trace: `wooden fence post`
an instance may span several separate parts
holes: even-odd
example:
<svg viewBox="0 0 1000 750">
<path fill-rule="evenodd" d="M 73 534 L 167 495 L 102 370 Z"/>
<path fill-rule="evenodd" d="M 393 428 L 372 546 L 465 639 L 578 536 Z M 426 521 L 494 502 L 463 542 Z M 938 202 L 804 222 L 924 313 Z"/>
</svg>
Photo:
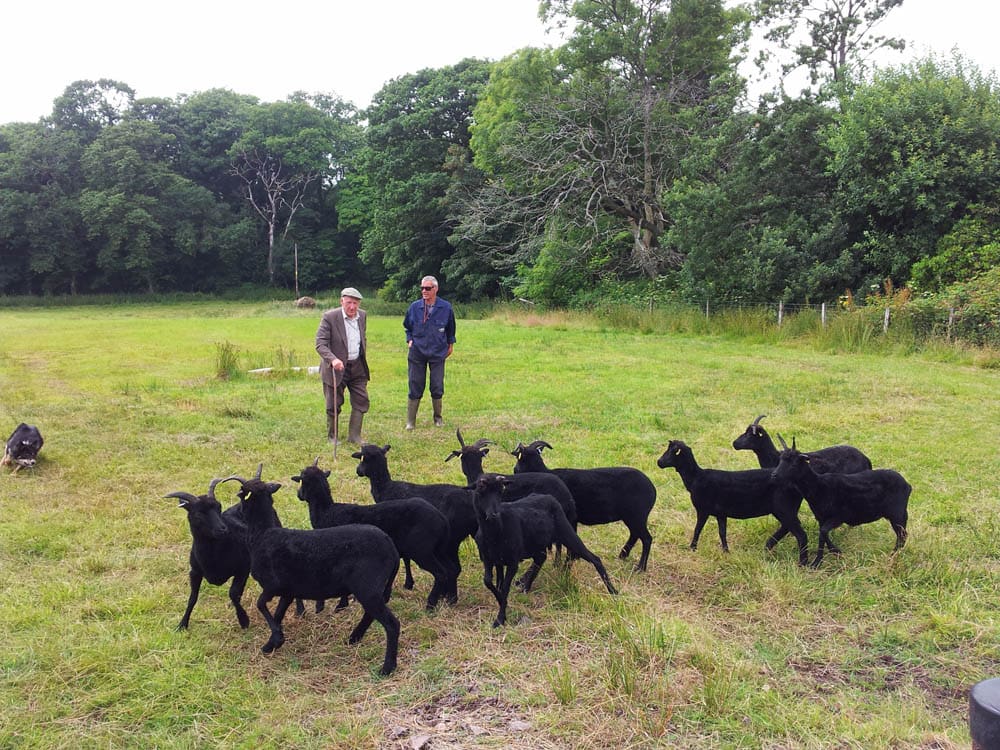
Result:
<svg viewBox="0 0 1000 750">
<path fill-rule="evenodd" d="M 782 325 L 783 317 L 783 301 L 779 301 L 778 307 L 778 311 L 777 324 L 779 328 Z"/>
<path fill-rule="evenodd" d="M 883 324 L 883 333 L 886 333 L 888 331 L 890 320 L 890 308 L 887 307 L 885 310 Z"/>
<path fill-rule="evenodd" d="M 826 322 L 826 304 L 825 302 L 821 304 L 821 326 L 825 328 Z"/>
</svg>

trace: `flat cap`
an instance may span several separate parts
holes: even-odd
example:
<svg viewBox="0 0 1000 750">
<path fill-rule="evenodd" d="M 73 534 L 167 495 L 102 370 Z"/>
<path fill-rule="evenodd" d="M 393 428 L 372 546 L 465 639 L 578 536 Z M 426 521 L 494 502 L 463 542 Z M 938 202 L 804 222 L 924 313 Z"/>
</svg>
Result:
<svg viewBox="0 0 1000 750">
<path fill-rule="evenodd" d="M 362 300 L 363 298 L 362 294 L 354 287 L 346 287 L 341 292 L 341 297 L 350 297 L 354 298 L 358 300 Z"/>
</svg>

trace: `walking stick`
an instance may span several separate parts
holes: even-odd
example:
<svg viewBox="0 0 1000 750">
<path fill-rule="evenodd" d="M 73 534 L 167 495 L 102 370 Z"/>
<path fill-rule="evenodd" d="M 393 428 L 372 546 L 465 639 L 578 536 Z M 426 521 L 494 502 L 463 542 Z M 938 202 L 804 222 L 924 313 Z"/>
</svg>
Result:
<svg viewBox="0 0 1000 750">
<path fill-rule="evenodd" d="M 333 459 L 336 460 L 337 456 L 337 451 L 339 440 L 339 414 L 342 406 L 338 404 L 338 399 L 339 395 L 337 389 L 337 370 L 331 366 L 332 371 L 333 369 L 334 392 L 335 406 L 335 414 L 333 436 Z"/>
</svg>

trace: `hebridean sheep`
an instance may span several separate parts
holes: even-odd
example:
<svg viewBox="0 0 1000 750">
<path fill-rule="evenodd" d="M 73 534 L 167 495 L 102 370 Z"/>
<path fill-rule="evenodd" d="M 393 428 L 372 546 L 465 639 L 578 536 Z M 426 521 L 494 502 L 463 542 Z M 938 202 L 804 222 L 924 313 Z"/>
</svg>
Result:
<svg viewBox="0 0 1000 750">
<path fill-rule="evenodd" d="M 699 537 L 708 518 L 712 516 L 717 518 L 720 541 L 724 551 L 729 552 L 727 540 L 727 518 L 742 519 L 774 515 L 782 526 L 768 540 L 765 548 L 770 549 L 788 532 L 794 535 L 798 543 L 800 564 L 806 564 L 808 559 L 807 536 L 797 518 L 802 496 L 795 488 L 773 481 L 770 469 L 732 471 L 700 468 L 690 447 L 680 440 L 671 440 L 656 464 L 661 468 L 673 467 L 680 476 L 698 516 L 690 545 L 691 549 L 696 549 Z"/>
<path fill-rule="evenodd" d="M 843 473 L 851 473 L 873 469 L 869 458 L 857 448 L 844 444 L 808 452 L 812 467 L 818 473 L 836 472 Z M 756 456 L 761 468 L 773 468 L 778 465 L 779 451 L 760 422 L 767 415 L 759 415 L 732 444 L 735 450 L 751 450 Z"/>
<path fill-rule="evenodd" d="M 384 446 L 366 444 L 351 455 L 359 461 L 356 470 L 357 476 L 369 478 L 372 496 L 376 503 L 403 498 L 418 497 L 424 499 L 440 511 L 448 521 L 451 534 L 448 546 L 448 559 L 456 573 L 451 590 L 444 593 L 452 603 L 457 599 L 457 579 L 461 569 L 459 549 L 461 543 L 465 538 L 473 536 L 478 526 L 472 503 L 472 489 L 446 484 L 421 484 L 392 480 L 389 470 L 386 455 L 390 448 L 388 444 Z M 413 587 L 412 573 L 407 562 L 405 588 L 409 589 Z"/>
<path fill-rule="evenodd" d="M 249 534 L 252 575 L 263 589 L 256 603 L 272 633 L 262 648 L 263 653 L 271 653 L 285 642 L 281 621 L 294 598 L 325 599 L 353 595 L 365 612 L 349 638 L 349 643 L 354 644 L 361 640 L 374 619 L 385 628 L 386 646 L 380 674 L 389 675 L 396 667 L 400 626 L 398 620 L 387 605 L 400 561 L 398 552 L 387 534 L 374 526 L 354 524 L 333 528 L 309 530 L 283 528 L 276 525 L 272 496 L 282 485 L 261 480 L 261 468 L 250 481 L 234 475 L 222 481 L 235 480 L 240 482 L 239 495 Z M 266 604 L 275 597 L 280 597 L 273 616 Z"/>
<path fill-rule="evenodd" d="M 553 496 L 559 503 L 573 529 L 577 529 L 577 513 L 572 494 L 561 479 L 551 472 L 525 472 L 505 476 L 509 481 L 503 497 L 503 501 L 512 501 L 531 494 L 547 494 Z M 458 457 L 462 471 L 470 488 L 474 487 L 476 480 L 486 473 L 483 466 L 483 460 L 489 452 L 489 446 L 493 443 L 486 439 L 480 439 L 471 444 L 466 444 L 459 429 L 455 432 L 461 448 L 451 452 L 445 461 Z M 556 544 L 556 560 L 560 557 L 561 546 Z"/>
<path fill-rule="evenodd" d="M 817 555 L 811 566 L 818 567 L 824 555 L 824 547 L 837 554 L 841 550 L 830 540 L 830 532 L 842 524 L 855 526 L 885 518 L 890 524 L 896 536 L 895 550 L 902 549 L 907 539 L 908 501 L 913 488 L 896 470 L 880 469 L 850 473 L 819 473 L 813 469 L 811 457 L 796 450 L 794 437 L 792 447 L 788 447 L 778 435 L 783 448 L 778 466 L 772 470 L 772 476 L 777 481 L 791 484 L 804 496 L 819 524 L 819 543 Z"/>
<path fill-rule="evenodd" d="M 499 627 L 505 623 L 508 597 L 512 581 L 522 560 L 532 559 L 532 564 L 523 577 L 520 585 L 525 592 L 529 590 L 547 556 L 547 548 L 557 542 L 565 547 L 573 556 L 591 562 L 611 594 L 617 593 L 599 557 L 588 549 L 570 525 L 559 503 L 550 495 L 535 494 L 510 502 L 501 502 L 501 496 L 510 481 L 502 475 L 485 474 L 476 480 L 474 502 L 478 523 L 475 539 L 484 568 L 484 584 L 494 595 L 498 603 L 498 612 L 492 627 Z"/>
<path fill-rule="evenodd" d="M 631 467 L 613 467 L 582 469 L 568 468 L 547 468 L 541 454 L 543 448 L 553 449 L 546 441 L 536 441 L 526 446 L 520 443 L 512 453 L 517 460 L 513 470 L 515 474 L 527 472 L 550 472 L 561 479 L 571 492 L 575 504 L 578 523 L 586 525 L 596 525 L 622 521 L 629 530 L 629 537 L 619 554 L 620 559 L 626 559 L 636 542 L 642 541 L 642 552 L 635 570 L 646 571 L 652 539 L 648 526 L 648 518 L 656 500 L 656 489 L 652 482 L 643 472 Z"/>
<path fill-rule="evenodd" d="M 314 529 L 335 527 L 350 524 L 369 524 L 380 528 L 389 535 L 401 556 L 414 562 L 433 576 L 434 582 L 425 606 L 429 611 L 436 606 L 440 597 L 454 588 L 452 578 L 457 574 L 448 560 L 450 532 L 448 522 L 440 512 L 428 502 L 417 497 L 383 501 L 374 505 L 362 505 L 334 502 L 328 479 L 331 472 L 318 467 L 318 458 L 311 466 L 307 466 L 297 475 L 290 478 L 299 485 L 297 492 L 298 498 L 308 504 L 311 524 Z"/>
</svg>

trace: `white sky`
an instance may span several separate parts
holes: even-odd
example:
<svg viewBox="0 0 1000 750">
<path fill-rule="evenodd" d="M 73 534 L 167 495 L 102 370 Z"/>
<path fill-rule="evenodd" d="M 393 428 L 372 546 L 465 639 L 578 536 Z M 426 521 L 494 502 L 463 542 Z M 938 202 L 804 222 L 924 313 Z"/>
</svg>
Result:
<svg viewBox="0 0 1000 750">
<path fill-rule="evenodd" d="M 0 123 L 36 120 L 51 113 L 53 100 L 74 80 L 112 78 L 133 87 L 139 97 L 173 97 L 219 87 L 273 102 L 295 91 L 335 93 L 363 108 L 387 81 L 408 73 L 455 64 L 465 56 L 496 60 L 524 46 L 557 45 L 559 38 L 546 34 L 538 15 L 536 0 L 170 0 L 11 0 L 3 9 L 4 40 L 0 43 Z M 889 16 L 881 31 L 908 39 L 907 57 L 932 51 L 946 53 L 955 46 L 987 71 L 1000 70 L 1000 45 L 996 44 L 995 0 L 907 0 Z M 907 58 L 894 56 L 893 63 Z"/>
</svg>

